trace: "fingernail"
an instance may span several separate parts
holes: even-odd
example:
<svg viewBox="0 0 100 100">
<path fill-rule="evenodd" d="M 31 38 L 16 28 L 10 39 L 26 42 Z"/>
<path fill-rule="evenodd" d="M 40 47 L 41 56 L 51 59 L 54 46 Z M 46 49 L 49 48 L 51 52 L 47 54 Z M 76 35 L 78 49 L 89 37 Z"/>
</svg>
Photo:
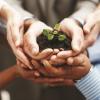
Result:
<svg viewBox="0 0 100 100">
<path fill-rule="evenodd" d="M 86 27 L 84 27 L 84 31 L 88 34 L 90 33 L 90 30 Z"/>
<path fill-rule="evenodd" d="M 70 58 L 68 62 L 69 64 L 73 64 L 73 62 L 74 60 Z"/>
<path fill-rule="evenodd" d="M 41 75 L 37 72 L 34 72 L 34 74 L 37 78 L 38 77 Z"/>
<path fill-rule="evenodd" d="M 32 70 L 34 68 L 30 66 L 29 65 L 29 69 Z"/>
<path fill-rule="evenodd" d="M 16 41 L 15 43 L 16 47 L 20 45 L 19 41 Z"/>
<path fill-rule="evenodd" d="M 80 47 L 76 44 L 74 44 L 73 49 L 74 51 L 79 52 L 80 51 Z"/>
</svg>

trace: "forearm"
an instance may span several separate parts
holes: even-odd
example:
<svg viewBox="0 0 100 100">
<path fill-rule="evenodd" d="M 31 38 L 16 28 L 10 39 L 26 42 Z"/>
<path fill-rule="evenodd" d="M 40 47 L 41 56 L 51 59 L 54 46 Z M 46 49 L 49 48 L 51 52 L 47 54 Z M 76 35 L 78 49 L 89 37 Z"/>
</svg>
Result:
<svg viewBox="0 0 100 100">
<path fill-rule="evenodd" d="M 17 76 L 16 66 L 13 66 L 1 72 L 0 73 L 0 88 L 1 88 L 5 86 L 16 78 Z"/>
<path fill-rule="evenodd" d="M 77 82 L 75 85 L 76 85 L 76 86 L 86 98 L 86 100 L 99 100 L 100 98 L 100 74 L 97 68 L 93 67 L 93 69 L 84 77 L 78 81 Z"/>
<path fill-rule="evenodd" d="M 70 16 L 77 20 L 81 23 L 84 24 L 86 17 L 92 12 L 96 9 L 97 5 L 94 3 L 90 1 L 92 0 L 88 1 L 82 0 L 84 1 L 80 1 L 77 5 L 77 9 L 74 14 L 73 14 Z"/>
</svg>

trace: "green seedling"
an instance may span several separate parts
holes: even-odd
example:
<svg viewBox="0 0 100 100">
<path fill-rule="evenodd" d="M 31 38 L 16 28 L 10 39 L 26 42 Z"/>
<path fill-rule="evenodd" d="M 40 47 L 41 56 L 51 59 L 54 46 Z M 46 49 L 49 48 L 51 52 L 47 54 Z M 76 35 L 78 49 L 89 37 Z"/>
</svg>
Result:
<svg viewBox="0 0 100 100">
<path fill-rule="evenodd" d="M 43 35 L 50 41 L 54 39 L 55 38 L 56 38 L 60 41 L 65 41 L 67 39 L 66 35 L 62 32 L 60 32 L 60 25 L 58 24 L 56 24 L 52 31 L 48 29 L 44 29 L 43 31 Z"/>
</svg>

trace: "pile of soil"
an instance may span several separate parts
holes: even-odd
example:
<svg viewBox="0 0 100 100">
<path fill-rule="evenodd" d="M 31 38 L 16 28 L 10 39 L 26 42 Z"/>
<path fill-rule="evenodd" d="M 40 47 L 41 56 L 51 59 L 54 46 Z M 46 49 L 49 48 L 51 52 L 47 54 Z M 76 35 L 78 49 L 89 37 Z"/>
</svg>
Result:
<svg viewBox="0 0 100 100">
<path fill-rule="evenodd" d="M 42 34 L 37 38 L 37 43 L 38 41 L 40 51 L 41 51 L 47 48 L 58 49 L 69 50 L 73 49 L 71 47 L 71 39 L 67 36 L 66 35 L 66 40 L 62 41 L 59 41 L 57 36 L 55 36 L 52 40 L 48 40 L 47 37 Z"/>
</svg>

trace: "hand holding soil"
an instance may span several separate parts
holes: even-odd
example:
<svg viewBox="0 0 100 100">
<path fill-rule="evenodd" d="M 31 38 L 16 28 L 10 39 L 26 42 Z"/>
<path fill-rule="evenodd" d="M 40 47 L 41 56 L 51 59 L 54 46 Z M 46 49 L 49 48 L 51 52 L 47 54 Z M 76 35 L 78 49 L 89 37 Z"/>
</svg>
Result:
<svg viewBox="0 0 100 100">
<path fill-rule="evenodd" d="M 32 48 L 30 48 L 30 46 L 26 43 L 30 42 L 32 46 L 32 42 L 34 42 L 34 36 L 31 32 L 31 34 L 28 33 L 31 38 L 28 38 L 31 40 L 26 40 L 27 34 L 25 34 L 24 47 L 25 51 L 29 57 L 30 60 L 33 66 L 33 70 L 36 70 L 40 75 L 39 77 L 35 79 L 33 77 L 34 81 L 37 79 L 37 82 L 39 82 L 39 80 L 44 79 L 45 81 L 42 80 L 42 82 L 48 81 L 48 84 L 50 80 L 52 80 L 52 81 L 57 79 L 57 82 L 53 81 L 55 82 L 54 83 L 61 84 L 59 83 L 63 84 L 69 81 L 73 82 L 73 80 L 75 80 L 79 79 L 85 75 L 89 70 L 90 66 L 88 68 L 87 65 L 91 65 L 90 64 L 87 57 L 84 54 L 73 57 L 74 60 L 75 58 L 75 63 L 73 59 L 73 63 L 70 63 L 70 60 L 64 59 L 59 58 L 59 63 L 53 62 L 52 59 L 56 57 L 57 57 L 57 55 L 60 51 L 64 51 L 67 50 L 72 51 L 71 48 L 71 39 L 64 34 L 64 33 L 59 30 L 59 25 L 56 25 L 53 30 L 45 29 L 44 29 L 42 33 L 38 33 L 40 34 L 35 37 L 35 41 L 36 43 L 36 40 L 39 45 L 39 52 L 37 54 L 33 55 L 32 56 L 30 52 Z M 79 58 L 80 58 L 83 57 L 82 61 L 79 61 L 78 57 Z M 61 79 L 64 81 L 59 81 L 59 79 Z M 86 62 L 86 64 L 82 63 L 85 62 Z M 53 83 L 51 81 L 50 84 Z M 28 53 L 27 51 L 29 49 Z M 33 36 L 32 38 L 32 34 Z M 29 48 L 27 49 L 25 48 Z M 87 63 L 86 61 L 87 59 Z M 86 67 L 83 67 L 84 66 Z"/>
</svg>

